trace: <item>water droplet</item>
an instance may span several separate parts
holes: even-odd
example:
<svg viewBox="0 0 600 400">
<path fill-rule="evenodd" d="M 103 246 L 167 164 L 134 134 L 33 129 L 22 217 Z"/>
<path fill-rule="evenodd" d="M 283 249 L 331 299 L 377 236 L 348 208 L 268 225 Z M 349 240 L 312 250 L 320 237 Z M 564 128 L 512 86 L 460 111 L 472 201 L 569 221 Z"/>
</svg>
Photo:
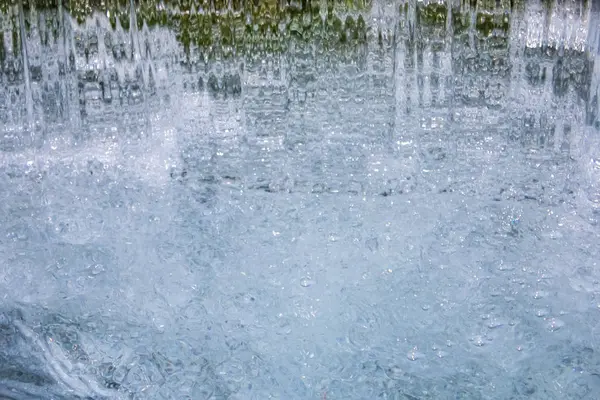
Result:
<svg viewBox="0 0 600 400">
<path fill-rule="evenodd" d="M 475 335 L 471 340 L 475 346 L 480 347 L 484 346 L 485 345 L 485 341 L 484 337 L 480 335 Z"/>
<path fill-rule="evenodd" d="M 414 347 L 412 350 L 407 353 L 407 358 L 412 361 L 415 361 L 423 357 L 422 353 L 418 352 L 417 347 Z"/>
<path fill-rule="evenodd" d="M 309 287 L 315 284 L 315 281 L 309 277 L 305 277 L 300 280 L 300 285 L 303 287 Z"/>
<path fill-rule="evenodd" d="M 515 268 L 513 264 L 504 263 L 502 260 L 497 267 L 498 270 L 503 272 L 510 271 L 514 270 Z"/>
<path fill-rule="evenodd" d="M 503 326 L 505 323 L 503 320 L 494 318 L 489 321 L 487 326 L 491 329 L 495 329 Z"/>
<path fill-rule="evenodd" d="M 537 300 L 540 299 L 541 299 L 547 296 L 547 293 L 545 291 L 541 290 L 534 291 L 533 298 Z"/>
<path fill-rule="evenodd" d="M 96 264 L 88 267 L 88 270 L 91 276 L 96 276 L 100 274 L 106 270 L 102 264 Z"/>
<path fill-rule="evenodd" d="M 547 324 L 547 329 L 553 332 L 558 330 L 562 328 L 565 324 L 562 320 L 555 318 L 550 318 Z"/>
<path fill-rule="evenodd" d="M 538 317 L 545 317 L 549 314 L 549 310 L 547 308 L 537 309 L 535 315 Z"/>
<path fill-rule="evenodd" d="M 430 309 L 430 305 L 426 304 L 424 305 L 422 305 L 422 309 L 425 311 L 429 310 Z"/>
</svg>

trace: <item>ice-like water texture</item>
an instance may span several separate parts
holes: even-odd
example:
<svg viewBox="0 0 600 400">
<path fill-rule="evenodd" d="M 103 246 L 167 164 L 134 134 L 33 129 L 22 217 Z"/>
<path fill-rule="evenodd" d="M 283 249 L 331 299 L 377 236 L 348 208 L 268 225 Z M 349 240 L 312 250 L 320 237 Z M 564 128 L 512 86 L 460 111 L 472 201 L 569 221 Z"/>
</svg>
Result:
<svg viewBox="0 0 600 400">
<path fill-rule="evenodd" d="M 184 43 L 172 28 L 132 24 L 135 29 L 112 28 L 106 15 L 94 14 L 80 27 L 64 9 L 28 11 L 14 6 L 0 17 L 4 31 L 0 85 L 0 397 L 12 399 L 110 398 L 180 399 L 595 399 L 600 391 L 600 153 L 598 110 L 598 11 L 594 2 L 556 2 L 551 10 L 535 2 L 490 12 L 464 5 L 375 2 L 365 9 L 323 11 L 312 16 L 324 24 L 316 34 L 291 19 L 292 32 L 279 51 L 260 48 L 230 56 Z"/>
</svg>

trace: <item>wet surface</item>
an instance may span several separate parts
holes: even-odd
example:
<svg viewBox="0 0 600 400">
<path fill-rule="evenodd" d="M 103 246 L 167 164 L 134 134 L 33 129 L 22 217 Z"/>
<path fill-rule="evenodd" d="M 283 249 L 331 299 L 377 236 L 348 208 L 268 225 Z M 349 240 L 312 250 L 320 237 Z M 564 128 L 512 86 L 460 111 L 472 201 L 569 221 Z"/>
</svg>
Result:
<svg viewBox="0 0 600 400">
<path fill-rule="evenodd" d="M 600 390 L 600 277 L 599 260 L 600 174 L 598 123 L 598 10 L 589 2 L 503 4 L 494 6 L 383 2 L 275 7 L 235 5 L 227 14 L 205 9 L 143 4 L 89 13 L 78 9 L 6 6 L 0 15 L 4 38 L 0 54 L 0 264 L 0 397 L 12 398 L 381 399 L 593 399 Z"/>
</svg>

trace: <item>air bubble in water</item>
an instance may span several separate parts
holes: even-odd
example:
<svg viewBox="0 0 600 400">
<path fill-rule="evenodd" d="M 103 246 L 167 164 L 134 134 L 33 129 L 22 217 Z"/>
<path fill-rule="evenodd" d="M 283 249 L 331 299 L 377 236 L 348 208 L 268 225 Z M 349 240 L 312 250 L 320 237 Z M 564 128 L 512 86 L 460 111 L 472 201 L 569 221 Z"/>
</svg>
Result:
<svg viewBox="0 0 600 400">
<path fill-rule="evenodd" d="M 417 347 L 414 347 L 412 350 L 407 353 L 407 358 L 412 361 L 415 361 L 421 358 L 422 358 L 423 354 L 418 351 Z"/>
<path fill-rule="evenodd" d="M 538 290 L 533 293 L 533 298 L 537 300 L 544 298 L 548 295 L 547 294 L 545 291 L 541 290 Z"/>
<path fill-rule="evenodd" d="M 480 335 L 477 335 L 472 338 L 471 337 L 471 341 L 475 346 L 479 347 L 483 347 L 485 345 L 485 341 L 484 337 Z"/>
<path fill-rule="evenodd" d="M 543 308 L 541 309 L 536 310 L 535 316 L 536 315 L 538 317 L 545 317 L 549 314 L 549 310 L 545 308 Z"/>
<path fill-rule="evenodd" d="M 300 280 L 300 285 L 303 287 L 309 287 L 315 284 L 315 281 L 309 277 L 305 277 Z"/>
<path fill-rule="evenodd" d="M 505 322 L 499 319 L 494 318 L 490 320 L 487 325 L 489 329 L 495 329 L 503 326 L 504 324 L 505 326 Z"/>
<path fill-rule="evenodd" d="M 547 328 L 548 330 L 553 332 L 558 330 L 562 328 L 565 324 L 562 320 L 555 318 L 550 318 L 547 323 Z"/>
</svg>

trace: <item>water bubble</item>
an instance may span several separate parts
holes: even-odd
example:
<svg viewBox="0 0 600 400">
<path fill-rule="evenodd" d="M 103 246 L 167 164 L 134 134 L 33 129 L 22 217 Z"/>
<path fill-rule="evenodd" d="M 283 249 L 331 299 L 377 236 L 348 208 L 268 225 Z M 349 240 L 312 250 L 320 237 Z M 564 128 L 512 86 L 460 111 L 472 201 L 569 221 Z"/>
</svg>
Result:
<svg viewBox="0 0 600 400">
<path fill-rule="evenodd" d="M 412 361 L 415 361 L 421 358 L 422 358 L 423 354 L 418 351 L 417 347 L 414 347 L 412 350 L 407 353 L 407 358 Z"/>
<path fill-rule="evenodd" d="M 471 342 L 476 346 L 479 347 L 483 347 L 485 344 L 485 340 L 483 336 L 481 335 L 477 335 L 471 338 Z"/>
<path fill-rule="evenodd" d="M 440 349 L 437 345 L 433 345 L 432 348 L 432 349 L 435 353 L 438 358 L 442 358 L 446 356 L 447 354 L 448 353 Z"/>
<path fill-rule="evenodd" d="M 96 265 L 91 265 L 87 268 L 89 272 L 90 276 L 96 276 L 100 274 L 106 270 L 102 264 L 94 264 Z"/>
<path fill-rule="evenodd" d="M 549 314 L 549 310 L 547 308 L 544 308 L 536 310 L 535 315 L 538 317 L 545 317 Z"/>
<path fill-rule="evenodd" d="M 512 271 L 515 269 L 514 265 L 512 264 L 505 263 L 502 261 L 501 260 L 497 267 L 498 270 L 503 272 Z"/>
<path fill-rule="evenodd" d="M 562 320 L 555 318 L 550 318 L 547 323 L 547 328 L 548 330 L 553 332 L 558 330 L 562 328 L 565 324 Z"/>
<path fill-rule="evenodd" d="M 494 318 L 490 320 L 487 325 L 489 329 L 495 329 L 503 326 L 505 323 L 503 320 L 495 318 Z"/>
<path fill-rule="evenodd" d="M 426 304 L 423 304 L 421 308 L 425 311 L 429 310 L 430 309 L 430 305 Z"/>
<path fill-rule="evenodd" d="M 542 290 L 538 290 L 534 292 L 533 297 L 533 298 L 537 300 L 540 299 L 545 298 L 547 296 L 547 292 L 546 292 Z"/>
<path fill-rule="evenodd" d="M 303 287 L 309 287 L 315 284 L 316 282 L 312 279 L 309 277 L 303 277 L 300 281 L 300 285 Z"/>
</svg>

